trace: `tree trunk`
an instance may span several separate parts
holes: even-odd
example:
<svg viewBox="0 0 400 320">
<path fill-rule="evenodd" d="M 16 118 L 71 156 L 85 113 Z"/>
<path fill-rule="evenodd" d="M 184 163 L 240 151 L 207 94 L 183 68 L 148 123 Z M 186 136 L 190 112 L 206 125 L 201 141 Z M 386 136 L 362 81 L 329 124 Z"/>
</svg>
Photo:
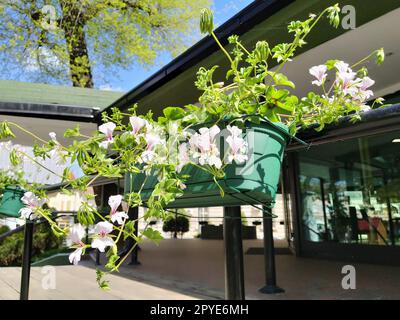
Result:
<svg viewBox="0 0 400 320">
<path fill-rule="evenodd" d="M 67 1 L 60 1 L 60 3 L 63 15 L 61 26 L 65 34 L 65 38 L 69 55 L 70 76 L 74 87 L 94 88 L 93 80 L 85 35 L 84 28 L 86 22 L 84 10 L 79 3 L 79 1 L 73 0 L 74 1 L 69 0 Z"/>
</svg>

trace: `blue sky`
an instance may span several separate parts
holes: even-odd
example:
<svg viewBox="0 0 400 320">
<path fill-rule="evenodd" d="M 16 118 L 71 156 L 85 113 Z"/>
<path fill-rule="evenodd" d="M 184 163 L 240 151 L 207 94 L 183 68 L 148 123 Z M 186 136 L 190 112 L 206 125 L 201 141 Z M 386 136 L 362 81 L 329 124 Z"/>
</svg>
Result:
<svg viewBox="0 0 400 320">
<path fill-rule="evenodd" d="M 158 57 L 155 64 L 151 67 L 144 68 L 138 65 L 133 65 L 128 70 L 118 69 L 118 75 L 107 75 L 107 84 L 100 80 L 95 79 L 95 84 L 97 88 L 108 90 L 124 91 L 128 91 L 145 80 L 167 63 L 171 61 L 172 58 L 167 54 L 161 53 Z M 218 26 L 226 21 L 242 9 L 252 2 L 252 0 L 214 0 L 213 9 L 215 17 L 215 25 Z"/>
</svg>

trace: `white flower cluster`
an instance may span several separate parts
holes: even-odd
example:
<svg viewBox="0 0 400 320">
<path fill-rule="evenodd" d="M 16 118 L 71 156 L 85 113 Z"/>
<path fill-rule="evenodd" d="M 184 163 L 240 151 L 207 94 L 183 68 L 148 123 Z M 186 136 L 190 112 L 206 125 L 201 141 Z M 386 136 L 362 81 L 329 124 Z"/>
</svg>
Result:
<svg viewBox="0 0 400 320">
<path fill-rule="evenodd" d="M 122 203 L 123 195 L 114 195 L 109 197 L 108 203 L 110 207 L 110 213 L 109 218 L 112 223 L 104 221 L 97 223 L 95 227 L 95 236 L 91 244 L 91 248 L 97 248 L 100 252 L 104 252 L 106 247 L 114 246 L 114 241 L 109 234 L 113 231 L 113 223 L 120 225 L 124 224 L 128 216 L 125 210 L 118 211 L 118 209 Z M 85 235 L 84 227 L 80 224 L 74 224 L 69 231 L 69 237 L 73 244 L 75 251 L 70 254 L 69 257 L 70 262 L 76 265 L 81 259 L 82 254 L 87 246 L 81 241 Z M 25 204 L 24 208 L 20 209 L 21 218 L 33 220 L 39 217 L 35 211 L 43 206 L 45 200 L 38 198 L 33 192 L 25 192 L 21 200 Z"/>
<path fill-rule="evenodd" d="M 181 143 L 178 148 L 178 163 L 176 169 L 178 173 L 185 165 L 191 162 L 195 162 L 201 165 L 208 165 L 220 169 L 224 163 L 233 163 L 242 164 L 248 159 L 247 152 L 247 143 L 242 137 L 242 130 L 235 126 L 227 126 L 228 135 L 226 142 L 229 148 L 222 160 L 217 139 L 220 136 L 221 130 L 216 124 L 210 128 L 204 127 L 199 129 L 197 133 L 191 134 L 187 131 L 180 133 L 180 136 L 189 138 L 187 142 Z M 168 148 L 163 130 L 155 125 L 151 124 L 146 120 L 140 117 L 134 116 L 129 118 L 132 129 L 131 133 L 139 143 L 141 136 L 146 144 L 145 149 L 140 157 L 139 162 L 146 164 L 163 163 L 167 160 L 165 156 L 169 152 L 165 149 Z M 106 148 L 114 142 L 113 133 L 116 127 L 115 123 L 109 122 L 99 126 L 99 131 L 105 135 L 105 140 L 99 144 L 102 148 Z M 178 133 L 174 132 L 172 135 L 175 140 Z M 169 132 L 170 137 L 172 132 Z"/>
<path fill-rule="evenodd" d="M 336 71 L 336 77 L 333 86 L 335 88 L 350 101 L 360 106 L 361 111 L 367 111 L 371 108 L 365 104 L 368 99 L 373 96 L 373 90 L 368 89 L 376 82 L 367 76 L 361 78 L 357 77 L 357 73 L 352 70 L 347 63 L 341 61 L 337 61 L 334 66 Z M 327 72 L 328 68 L 325 64 L 316 66 L 309 69 L 309 73 L 317 79 L 311 83 L 318 86 L 323 86 L 327 77 Z M 326 97 L 330 103 L 334 102 L 335 96 L 331 97 Z"/>
<path fill-rule="evenodd" d="M 227 130 L 229 134 L 225 141 L 229 147 L 224 159 L 224 161 L 221 159 L 220 152 L 217 140 L 221 131 L 217 125 L 215 125 L 210 128 L 205 128 L 207 127 L 200 128 L 198 133 L 193 134 L 190 138 L 188 143 L 182 143 L 179 147 L 179 163 L 177 169 L 178 173 L 185 164 L 189 163 L 191 159 L 198 162 L 201 165 L 207 165 L 212 166 L 218 169 L 222 168 L 223 162 L 232 163 L 233 161 L 238 164 L 242 164 L 248 159 L 247 152 L 247 143 L 242 137 L 242 130 L 235 126 L 227 126 Z"/>
</svg>

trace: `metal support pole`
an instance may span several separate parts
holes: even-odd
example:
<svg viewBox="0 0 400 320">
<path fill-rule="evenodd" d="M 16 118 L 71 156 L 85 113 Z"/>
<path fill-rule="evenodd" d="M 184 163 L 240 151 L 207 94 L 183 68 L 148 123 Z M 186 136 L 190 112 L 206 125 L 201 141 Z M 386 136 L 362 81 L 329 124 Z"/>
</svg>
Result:
<svg viewBox="0 0 400 320">
<path fill-rule="evenodd" d="M 241 213 L 240 206 L 236 206 L 234 207 L 224 207 L 224 217 L 223 234 L 224 240 L 225 262 L 225 296 L 226 300 L 245 300 L 244 279 L 243 254 L 242 241 L 242 232 Z"/>
<path fill-rule="evenodd" d="M 138 236 L 138 220 L 139 208 L 137 207 L 133 207 L 135 208 L 130 208 L 128 212 L 128 215 L 131 220 L 135 220 L 134 227 L 134 232 L 135 236 Z M 132 246 L 135 245 L 136 245 L 131 254 L 131 260 L 129 264 L 130 265 L 138 265 L 142 264 L 138 261 L 138 245 L 137 245 L 135 240 L 131 238 L 127 239 L 131 241 L 132 241 Z"/>
<path fill-rule="evenodd" d="M 99 265 L 101 264 L 100 259 L 100 252 L 97 248 L 96 250 L 95 257 L 95 265 Z"/>
<path fill-rule="evenodd" d="M 28 300 L 29 292 L 30 271 L 31 265 L 32 246 L 33 238 L 33 229 L 34 225 L 31 220 L 26 220 L 25 226 L 24 237 L 24 243 L 22 263 L 21 285 L 20 290 L 20 300 Z"/>
<path fill-rule="evenodd" d="M 276 277 L 275 254 L 272 223 L 272 209 L 266 206 L 263 206 L 264 210 L 263 215 L 263 224 L 264 246 L 265 275 L 266 282 L 265 286 L 259 290 L 261 293 L 270 294 L 281 293 L 285 291 L 276 285 Z"/>
</svg>

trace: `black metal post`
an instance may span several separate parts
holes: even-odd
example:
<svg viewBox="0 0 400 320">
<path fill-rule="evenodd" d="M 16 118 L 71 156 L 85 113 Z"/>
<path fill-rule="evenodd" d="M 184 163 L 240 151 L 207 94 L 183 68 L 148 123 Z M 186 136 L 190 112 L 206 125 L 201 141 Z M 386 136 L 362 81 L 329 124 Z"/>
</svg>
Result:
<svg viewBox="0 0 400 320">
<path fill-rule="evenodd" d="M 138 233 L 138 220 L 139 208 L 137 207 L 133 207 L 135 208 L 130 208 L 128 212 L 129 219 L 133 220 L 135 221 L 134 226 L 134 233 L 137 237 Z M 130 265 L 139 265 L 141 264 L 138 259 L 138 245 L 134 239 L 130 238 L 132 242 L 132 246 L 135 246 L 131 254 L 131 260 L 129 264 Z"/>
<path fill-rule="evenodd" d="M 281 288 L 276 285 L 276 275 L 275 256 L 274 241 L 273 237 L 272 214 L 272 209 L 266 206 L 263 206 L 264 211 L 263 214 L 263 224 L 264 246 L 265 275 L 266 282 L 265 286 L 259 290 L 261 293 L 270 294 L 281 293 L 285 291 Z"/>
<path fill-rule="evenodd" d="M 100 265 L 101 264 L 100 259 L 100 252 L 97 248 L 95 254 L 95 263 L 96 265 Z"/>
<path fill-rule="evenodd" d="M 240 206 L 236 206 L 234 207 L 224 207 L 224 217 L 223 234 L 224 240 L 225 262 L 225 296 L 226 300 L 245 300 L 244 279 L 243 254 L 242 241 L 242 232 L 241 213 Z"/>
<path fill-rule="evenodd" d="M 33 229 L 34 225 L 31 220 L 26 220 L 25 226 L 24 237 L 24 243 L 22 263 L 21 283 L 20 292 L 20 300 L 28 300 L 29 292 L 30 271 L 31 265 L 32 246 L 33 238 Z"/>
</svg>

